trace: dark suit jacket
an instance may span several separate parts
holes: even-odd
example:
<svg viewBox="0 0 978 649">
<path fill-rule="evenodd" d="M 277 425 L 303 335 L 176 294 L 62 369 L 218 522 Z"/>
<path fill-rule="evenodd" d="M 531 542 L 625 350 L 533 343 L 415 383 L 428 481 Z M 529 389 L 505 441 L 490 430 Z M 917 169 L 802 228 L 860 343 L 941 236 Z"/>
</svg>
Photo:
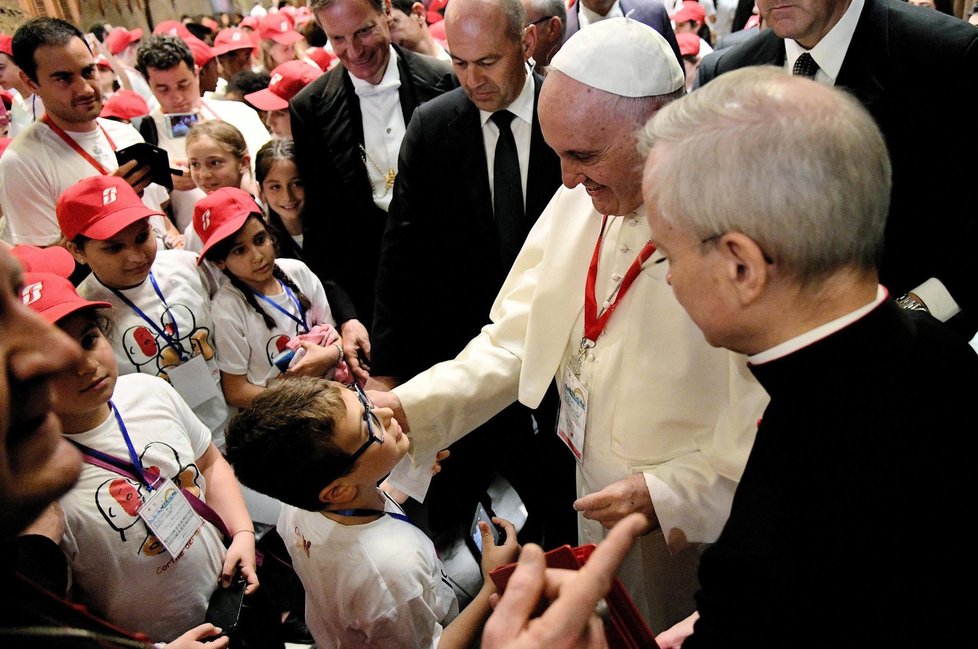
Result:
<svg viewBox="0 0 978 649">
<path fill-rule="evenodd" d="M 651 27 L 665 38 L 674 52 L 680 65 L 680 69 L 684 69 L 683 62 L 676 37 L 665 5 L 659 0 L 620 0 L 620 7 L 625 15 L 634 8 L 635 12 L 631 18 Z M 579 13 L 580 9 L 580 0 L 575 0 L 567 10 L 566 28 L 564 42 L 580 29 Z"/>
<path fill-rule="evenodd" d="M 376 274 L 381 241 L 388 214 L 374 204 L 369 180 L 360 149 L 364 139 L 359 101 L 346 69 L 341 64 L 306 87 L 290 101 L 292 127 L 298 168 L 305 187 L 303 256 L 305 261 L 324 283 L 332 311 L 339 324 L 356 316 L 370 329 L 371 325 Z M 406 124 L 420 104 L 457 85 L 447 63 L 394 46 L 397 52 L 401 85 L 399 89 L 400 103 Z"/>
<path fill-rule="evenodd" d="M 408 378 L 439 361 L 453 358 L 488 320 L 488 312 L 509 268 L 500 268 L 498 236 L 488 178 L 488 171 L 479 110 L 459 88 L 420 107 L 412 118 L 402 144 L 394 198 L 382 248 L 372 346 L 372 372 Z M 537 118 L 533 120 L 527 182 L 525 230 L 526 234 L 561 183 L 559 159 L 544 141 Z M 535 75 L 534 115 L 542 78 Z"/>
<path fill-rule="evenodd" d="M 969 178 L 969 167 L 953 161 L 974 158 L 974 140 L 961 130 L 960 122 L 953 118 L 962 106 L 978 106 L 978 28 L 936 11 L 921 10 L 898 0 L 867 0 L 835 85 L 851 92 L 870 111 L 885 136 L 893 164 L 893 188 L 880 279 L 896 297 L 934 276 L 942 281 L 963 310 L 959 329 L 967 333 L 974 331 L 978 306 L 978 229 L 974 196 L 974 178 Z M 698 83 L 703 84 L 719 74 L 749 65 L 784 65 L 785 43 L 768 28 L 743 44 L 711 54 L 700 63 Z"/>
<path fill-rule="evenodd" d="M 906 647 L 922 636 L 929 647 L 964 647 L 973 639 L 973 598 L 948 595 L 977 566 L 971 553 L 936 549 L 920 535 L 937 534 L 945 540 L 963 533 L 961 512 L 973 505 L 973 467 L 960 451 L 974 438 L 974 387 L 978 381 L 978 359 L 969 347 L 943 325 L 921 314 L 904 312 L 890 300 L 846 328 L 782 358 L 750 368 L 772 399 L 763 415 L 725 527 L 716 542 L 702 554 L 695 633 L 682 644 L 684 649 L 714 648 Z M 859 619 L 842 640 L 825 631 L 825 620 Z"/>
</svg>

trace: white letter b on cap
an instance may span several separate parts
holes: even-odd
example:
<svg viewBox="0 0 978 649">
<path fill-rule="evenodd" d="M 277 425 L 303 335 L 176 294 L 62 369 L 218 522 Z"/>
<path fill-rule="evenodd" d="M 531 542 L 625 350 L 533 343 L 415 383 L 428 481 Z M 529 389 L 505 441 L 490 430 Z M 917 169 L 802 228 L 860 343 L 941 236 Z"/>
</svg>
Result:
<svg viewBox="0 0 978 649">
<path fill-rule="evenodd" d="M 109 187 L 104 190 L 102 194 L 103 206 L 111 204 L 117 200 L 117 189 L 114 187 Z"/>
</svg>

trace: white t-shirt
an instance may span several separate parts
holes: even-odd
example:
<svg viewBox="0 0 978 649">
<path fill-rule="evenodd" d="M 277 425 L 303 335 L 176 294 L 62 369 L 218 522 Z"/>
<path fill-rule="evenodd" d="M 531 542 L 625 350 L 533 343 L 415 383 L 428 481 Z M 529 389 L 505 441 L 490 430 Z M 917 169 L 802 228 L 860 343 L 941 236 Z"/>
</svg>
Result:
<svg viewBox="0 0 978 649">
<path fill-rule="evenodd" d="M 214 526 L 205 522 L 176 561 L 171 557 L 135 512 L 147 495 L 147 489 L 136 481 L 86 462 L 76 486 L 60 500 L 66 517 L 66 530 L 61 545 L 69 559 L 76 595 L 93 613 L 126 628 L 137 629 L 156 641 L 169 641 L 204 621 L 208 600 L 217 584 L 226 551 Z M 206 500 L 206 481 L 195 463 L 208 449 L 211 435 L 167 382 L 151 376 L 131 375 L 119 377 L 113 398 L 144 470 L 155 466 L 161 474 Z M 128 462 L 130 456 L 115 416 L 111 415 L 94 430 L 67 436 L 73 440 Z"/>
<path fill-rule="evenodd" d="M 42 121 L 37 121 L 14 139 L 0 160 L 0 205 L 7 220 L 12 242 L 45 246 L 57 243 L 61 236 L 55 208 L 58 197 L 69 187 L 82 179 L 100 174 L 97 169 L 64 141 Z M 132 125 L 98 117 L 100 127 L 88 132 L 67 132 L 73 139 L 105 168 L 111 172 L 119 168 L 113 151 L 144 140 Z M 150 185 L 157 188 L 144 192 L 143 201 L 152 210 L 160 210 L 160 202 L 166 193 L 162 187 Z M 159 216 L 152 223 L 157 231 L 162 223 Z"/>
<path fill-rule="evenodd" d="M 220 443 L 229 413 L 220 385 L 220 374 L 216 357 L 215 334 L 208 294 L 192 253 L 180 250 L 159 251 L 152 267 L 152 273 L 165 300 L 161 301 L 149 277 L 137 287 L 120 291 L 162 330 L 176 340 L 190 357 L 202 356 L 217 389 L 217 395 L 197 406 L 193 411 L 215 435 L 215 441 Z M 113 321 L 108 337 L 116 356 L 120 374 L 141 373 L 168 379 L 167 368 L 182 364 L 179 353 L 163 336 L 92 273 L 78 285 L 78 293 L 87 299 L 110 302 L 114 307 L 101 312 Z M 173 333 L 167 332 L 167 325 L 173 327 Z"/>
<path fill-rule="evenodd" d="M 218 365 L 221 371 L 234 375 L 245 375 L 250 383 L 264 387 L 275 356 L 284 349 L 289 339 L 304 331 L 296 321 L 256 296 L 257 303 L 275 322 L 275 329 L 269 330 L 260 314 L 249 304 L 239 290 L 227 282 L 218 291 L 212 305 L 212 316 L 217 333 Z M 321 282 L 304 263 L 298 260 L 284 258 L 275 261 L 312 303 L 305 315 L 306 327 L 325 324 L 336 326 Z M 299 309 L 285 290 L 267 298 L 299 319 Z"/>
<path fill-rule="evenodd" d="M 272 138 L 270 134 L 255 110 L 242 102 L 210 99 L 202 99 L 199 110 L 199 118 L 203 121 L 217 119 L 225 121 L 236 127 L 243 135 L 251 160 L 251 171 L 254 176 L 254 160 L 259 149 Z M 186 160 L 186 137 L 172 138 L 160 107 L 151 110 L 149 117 L 154 120 L 157 130 L 159 146 L 167 150 L 172 165 L 177 161 Z M 195 189 L 183 191 L 171 191 L 171 204 L 177 228 L 183 233 L 192 222 L 193 208 L 196 202 L 205 196 L 202 190 Z"/>
<path fill-rule="evenodd" d="M 306 593 L 306 623 L 319 649 L 396 648 L 422 649 L 438 646 L 443 628 L 458 615 L 458 602 L 431 541 L 414 524 L 388 516 L 360 525 L 342 525 L 320 514 L 284 505 L 277 524 Z"/>
</svg>

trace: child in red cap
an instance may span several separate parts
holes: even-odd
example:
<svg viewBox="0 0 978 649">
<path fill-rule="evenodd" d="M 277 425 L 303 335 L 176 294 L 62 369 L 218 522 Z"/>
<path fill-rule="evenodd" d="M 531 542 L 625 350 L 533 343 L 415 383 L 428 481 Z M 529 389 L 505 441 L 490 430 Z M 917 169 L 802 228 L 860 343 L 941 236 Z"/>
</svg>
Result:
<svg viewBox="0 0 978 649">
<path fill-rule="evenodd" d="M 228 402 L 234 406 L 247 407 L 272 379 L 284 371 L 286 376 L 323 376 L 346 371 L 335 323 L 321 282 L 303 262 L 295 259 L 277 259 L 275 240 L 266 227 L 260 207 L 248 193 L 236 188 L 225 187 L 210 194 L 195 205 L 193 224 L 204 245 L 200 258 L 213 262 L 230 279 L 218 291 L 211 306 L 217 331 L 218 361 L 223 389 Z"/>
<path fill-rule="evenodd" d="M 94 176 L 80 181 L 60 195 L 56 208 L 58 221 L 75 261 L 89 266 L 92 272 L 78 287 L 79 293 L 88 299 L 106 301 L 114 306 L 110 318 L 113 324 L 109 338 L 122 374 L 138 373 L 161 377 L 170 381 L 194 412 L 222 443 L 223 428 L 229 414 L 220 386 L 214 343 L 214 326 L 211 320 L 209 293 L 199 272 L 194 253 L 178 250 L 159 251 L 148 220 L 156 213 L 145 206 L 129 184 L 116 176 Z"/>
<path fill-rule="evenodd" d="M 237 569 L 248 579 L 250 593 L 259 586 L 255 571 L 255 540 L 252 523 L 234 473 L 210 438 L 210 434 L 173 389 L 160 378 L 132 374 L 120 377 L 111 345 L 103 332 L 104 319 L 97 311 L 111 306 L 108 302 L 83 300 L 65 277 L 47 273 L 27 273 L 21 294 L 24 303 L 60 328 L 81 345 L 82 355 L 74 367 L 53 378 L 52 409 L 60 420 L 64 435 L 82 452 L 85 460 L 78 482 L 60 501 L 64 513 L 65 531 L 60 545 L 68 557 L 76 598 L 97 615 L 116 625 L 138 628 L 155 641 L 170 641 L 203 622 L 209 599 L 221 581 L 226 585 Z M 210 505 L 232 535 L 226 551 L 218 528 L 196 515 L 182 489 Z M 153 503 L 170 494 L 190 521 L 183 534 L 175 533 L 173 520 L 157 513 Z M 196 638 L 216 631 L 208 625 L 190 631 Z"/>
</svg>

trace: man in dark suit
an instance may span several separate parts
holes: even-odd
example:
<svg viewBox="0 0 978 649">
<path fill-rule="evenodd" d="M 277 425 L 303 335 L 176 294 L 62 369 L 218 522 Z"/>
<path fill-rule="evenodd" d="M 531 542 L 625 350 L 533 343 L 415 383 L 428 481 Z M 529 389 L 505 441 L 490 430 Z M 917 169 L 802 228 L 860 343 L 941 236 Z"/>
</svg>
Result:
<svg viewBox="0 0 978 649">
<path fill-rule="evenodd" d="M 588 25 L 606 18 L 624 16 L 632 12 L 630 18 L 649 26 L 664 36 L 675 53 L 682 69 L 683 63 L 673 28 L 665 4 L 659 0 L 573 0 L 566 13 L 566 28 L 564 36 L 564 42 L 581 29 Z"/>
<path fill-rule="evenodd" d="M 290 103 L 297 162 L 306 190 L 303 246 L 307 263 L 324 282 L 332 310 L 341 327 L 347 359 L 357 369 L 357 352 L 370 353 L 367 332 L 371 325 L 377 264 L 396 168 L 396 156 L 405 127 L 416 106 L 455 86 L 449 64 L 391 45 L 389 0 L 317 0 L 311 4 L 315 17 L 326 33 L 341 63 L 297 94 Z"/>
<path fill-rule="evenodd" d="M 394 199 L 382 247 L 372 343 L 372 374 L 391 387 L 440 361 L 454 358 L 481 328 L 496 295 L 530 229 L 561 183 L 559 159 L 543 140 L 535 108 L 543 78 L 530 72 L 527 62 L 535 43 L 535 25 L 527 25 L 521 0 L 452 0 L 446 11 L 446 31 L 454 68 L 462 86 L 431 101 L 415 110 L 402 144 Z M 517 403 L 450 448 L 452 453 L 426 497 L 431 525 L 437 532 L 471 519 L 477 496 L 485 490 L 497 470 L 513 484 L 529 510 L 526 534 L 538 540 L 544 515 L 557 513 L 545 497 L 560 487 L 546 481 L 551 465 L 564 465 L 566 495 L 562 510 L 571 540 L 575 537 L 573 502 L 573 464 L 566 450 L 554 447 L 558 457 L 544 460 L 534 441 L 531 411 Z M 541 437 L 556 442 L 551 423 L 541 424 Z M 545 403 L 546 421 L 555 416 Z M 511 209 L 504 204 L 507 196 L 516 202 Z M 502 114 L 512 121 L 496 123 Z M 514 146 L 507 154 L 507 141 Z"/>
<path fill-rule="evenodd" d="M 722 533 L 702 554 L 696 603 L 700 616 L 690 637 L 688 621 L 658 637 L 658 646 L 691 649 L 722 647 L 784 648 L 905 646 L 924 636 L 932 647 L 965 647 L 973 638 L 973 601 L 950 595 L 978 561 L 968 553 L 935 551 L 925 538 L 953 539 L 973 498 L 972 462 L 960 456 L 973 435 L 978 358 L 966 342 L 932 317 L 899 308 L 878 281 L 877 265 L 888 216 L 891 175 L 885 140 L 866 109 L 846 93 L 776 69 L 753 66 L 730 73 L 659 112 L 646 127 L 642 141 L 651 148 L 643 183 L 653 240 L 669 262 L 666 277 L 676 297 L 711 344 L 748 355 L 749 368 L 770 396 Z M 818 630 L 827 620 L 853 620 L 842 641 Z M 716 157 L 713 182 L 705 183 L 687 173 Z M 901 529 L 909 511 L 917 534 Z"/>
<path fill-rule="evenodd" d="M 792 7 L 780 7 L 775 0 L 758 0 L 757 6 L 768 28 L 747 42 L 705 58 L 700 64 L 698 86 L 730 70 L 753 65 L 774 65 L 792 68 L 803 54 L 814 59 L 816 81 L 845 88 L 865 105 L 885 136 L 894 167 L 894 181 L 880 272 L 882 282 L 905 308 L 922 309 L 947 322 L 969 337 L 978 327 L 978 257 L 973 253 L 978 243 L 978 232 L 968 167 L 943 161 L 972 158 L 973 146 L 952 117 L 959 106 L 976 105 L 978 80 L 978 31 L 962 21 L 934 11 L 925 11 L 898 0 L 808 0 Z"/>
</svg>

